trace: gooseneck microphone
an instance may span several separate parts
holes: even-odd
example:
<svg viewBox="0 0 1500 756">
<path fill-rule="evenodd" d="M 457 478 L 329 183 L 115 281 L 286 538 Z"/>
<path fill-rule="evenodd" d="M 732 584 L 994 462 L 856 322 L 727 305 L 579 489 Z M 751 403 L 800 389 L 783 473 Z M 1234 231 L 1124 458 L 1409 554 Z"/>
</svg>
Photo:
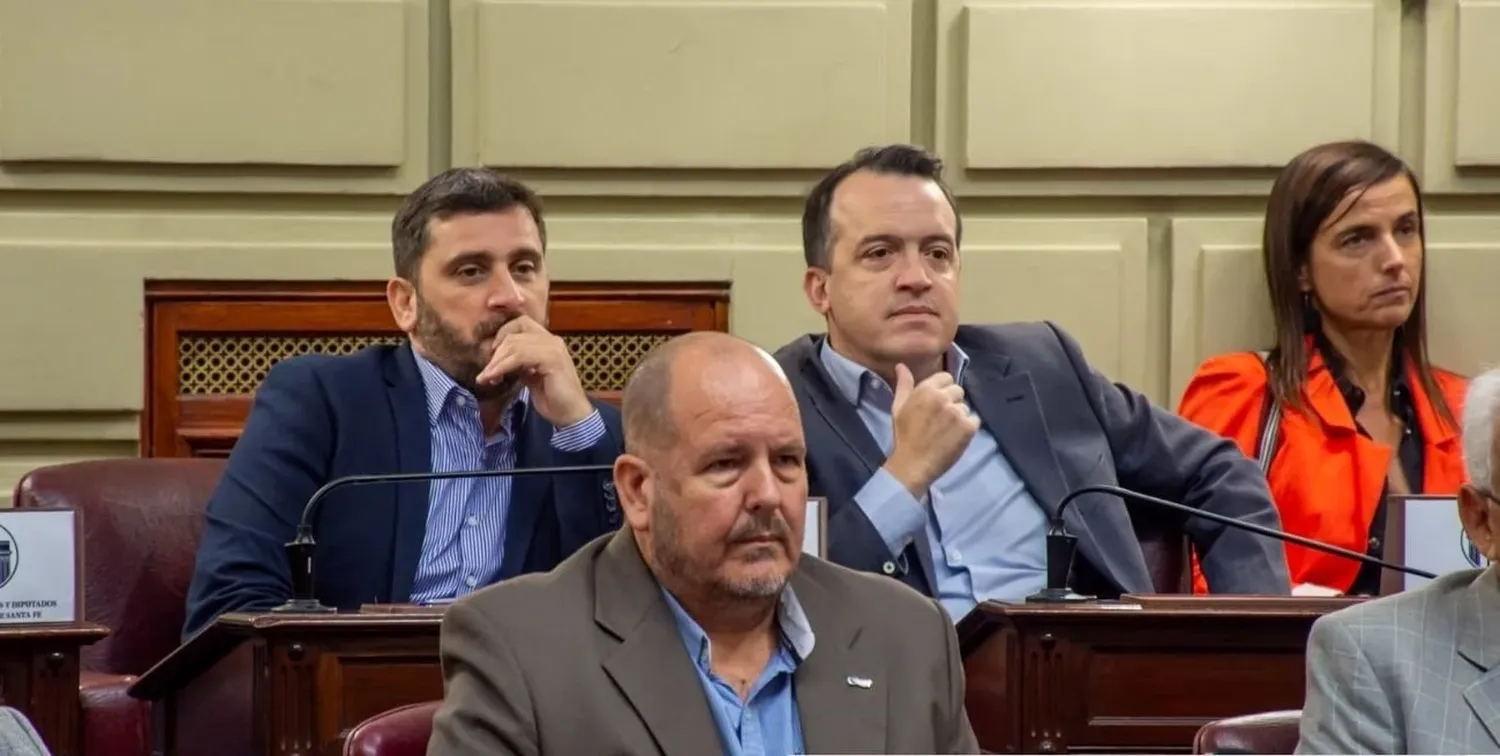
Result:
<svg viewBox="0 0 1500 756">
<path fill-rule="evenodd" d="M 1027 603 L 1071 603 L 1093 601 L 1096 597 L 1077 594 L 1068 587 L 1068 578 L 1076 555 L 1077 537 L 1067 531 L 1064 516 L 1070 504 L 1080 496 L 1091 493 L 1103 493 L 1201 518 L 1284 542 L 1423 578 L 1434 579 L 1436 575 L 1422 570 L 1384 561 L 1368 555 L 1322 542 L 1137 492 L 1119 486 L 1102 484 L 1082 487 L 1069 492 L 1059 502 L 1056 513 L 1050 520 L 1047 532 L 1047 587 L 1026 598 Z"/>
<path fill-rule="evenodd" d="M 471 479 L 497 477 L 515 477 L 535 475 L 559 475 L 606 472 L 612 471 L 612 464 L 591 465 L 404 473 L 351 475 L 330 480 L 315 491 L 305 506 L 294 539 L 284 545 L 290 562 L 292 590 L 292 596 L 283 604 L 269 611 L 280 613 L 331 613 L 337 610 L 321 603 L 316 597 L 315 575 L 313 561 L 316 545 L 314 534 L 316 518 L 321 502 L 333 491 L 347 486 L 420 482 L 448 479 Z"/>
</svg>

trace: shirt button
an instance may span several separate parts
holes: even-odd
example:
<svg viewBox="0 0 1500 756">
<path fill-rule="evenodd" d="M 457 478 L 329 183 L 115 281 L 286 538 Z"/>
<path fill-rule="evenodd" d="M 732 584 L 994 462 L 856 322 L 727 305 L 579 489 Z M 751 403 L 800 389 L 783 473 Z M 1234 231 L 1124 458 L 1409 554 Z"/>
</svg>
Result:
<svg viewBox="0 0 1500 756">
<path fill-rule="evenodd" d="M 470 575 L 465 578 L 466 584 L 471 588 L 477 586 L 477 580 L 474 576 Z"/>
<path fill-rule="evenodd" d="M 960 551 L 954 548 L 950 553 L 953 563 L 958 564 L 962 563 L 962 555 Z"/>
<path fill-rule="evenodd" d="M 1370 552 L 1377 553 L 1380 551 L 1382 542 L 1379 537 L 1371 536 L 1368 541 L 1368 548 Z"/>
<path fill-rule="evenodd" d="M 891 575 L 895 574 L 896 570 L 896 565 L 890 561 L 886 561 L 881 568 L 884 574 Z"/>
<path fill-rule="evenodd" d="M 467 525 L 472 527 L 477 525 L 477 517 L 471 514 L 467 519 Z"/>
</svg>

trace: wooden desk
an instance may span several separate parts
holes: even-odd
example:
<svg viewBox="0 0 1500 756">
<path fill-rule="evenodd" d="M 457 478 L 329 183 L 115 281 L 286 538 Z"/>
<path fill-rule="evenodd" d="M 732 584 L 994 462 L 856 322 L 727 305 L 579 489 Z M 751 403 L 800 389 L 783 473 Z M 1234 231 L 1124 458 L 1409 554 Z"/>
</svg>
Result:
<svg viewBox="0 0 1500 756">
<path fill-rule="evenodd" d="M 132 697 L 164 702 L 165 746 L 166 755 L 263 756 L 340 756 L 348 731 L 365 719 L 400 705 L 441 699 L 442 681 L 438 653 L 441 610 L 322 615 L 227 614 L 143 675 L 131 690 Z"/>
<path fill-rule="evenodd" d="M 1188 753 L 1198 727 L 1215 718 L 1281 709 L 1299 709 L 1303 704 L 1305 643 L 1312 624 L 1322 614 L 1361 600 L 1270 597 L 1125 596 L 1119 605 L 982 605 L 958 624 L 967 678 L 966 707 L 982 748 L 993 753 Z"/>
<path fill-rule="evenodd" d="M 86 623 L 64 625 L 0 626 L 0 704 L 18 709 L 31 721 L 53 756 L 82 756 L 81 729 L 79 649 L 109 635 L 108 628 Z"/>
</svg>

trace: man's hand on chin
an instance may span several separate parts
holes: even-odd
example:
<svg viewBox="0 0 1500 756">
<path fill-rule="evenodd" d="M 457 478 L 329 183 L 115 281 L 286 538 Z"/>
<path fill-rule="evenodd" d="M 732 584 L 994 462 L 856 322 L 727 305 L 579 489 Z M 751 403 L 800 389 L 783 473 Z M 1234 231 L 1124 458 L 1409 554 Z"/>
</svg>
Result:
<svg viewBox="0 0 1500 756">
<path fill-rule="evenodd" d="M 556 428 L 567 428 L 588 418 L 595 410 L 582 386 L 570 353 L 564 341 L 531 318 L 523 315 L 508 322 L 496 335 L 496 347 L 487 366 L 478 374 L 476 381 L 481 385 L 498 383 L 508 374 L 520 374 L 522 383 L 530 390 L 532 406 Z"/>
</svg>

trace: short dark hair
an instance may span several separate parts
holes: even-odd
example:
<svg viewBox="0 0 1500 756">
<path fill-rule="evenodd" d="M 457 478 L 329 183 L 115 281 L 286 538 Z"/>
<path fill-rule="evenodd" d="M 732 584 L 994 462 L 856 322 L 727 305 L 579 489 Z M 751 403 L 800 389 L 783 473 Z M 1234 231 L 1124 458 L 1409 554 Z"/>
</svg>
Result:
<svg viewBox="0 0 1500 756">
<path fill-rule="evenodd" d="M 957 223 L 955 242 L 960 242 L 962 235 L 962 221 L 955 198 L 943 180 L 944 164 L 938 156 L 921 147 L 907 144 L 863 148 L 851 158 L 833 169 L 816 184 L 806 199 L 802 221 L 804 254 L 807 267 L 830 268 L 833 237 L 830 220 L 830 209 L 835 191 L 845 178 L 862 170 L 882 174 L 917 177 L 932 181 L 938 185 L 954 212 Z"/>
<path fill-rule="evenodd" d="M 454 215 L 503 212 L 515 207 L 524 207 L 532 216 L 537 226 L 545 250 L 547 234 L 540 199 L 530 188 L 498 171 L 487 167 L 457 167 L 439 173 L 425 182 L 408 196 L 393 220 L 391 229 L 395 274 L 415 283 L 420 269 L 420 262 L 430 242 L 429 225 L 432 219 L 444 220 Z"/>
</svg>

